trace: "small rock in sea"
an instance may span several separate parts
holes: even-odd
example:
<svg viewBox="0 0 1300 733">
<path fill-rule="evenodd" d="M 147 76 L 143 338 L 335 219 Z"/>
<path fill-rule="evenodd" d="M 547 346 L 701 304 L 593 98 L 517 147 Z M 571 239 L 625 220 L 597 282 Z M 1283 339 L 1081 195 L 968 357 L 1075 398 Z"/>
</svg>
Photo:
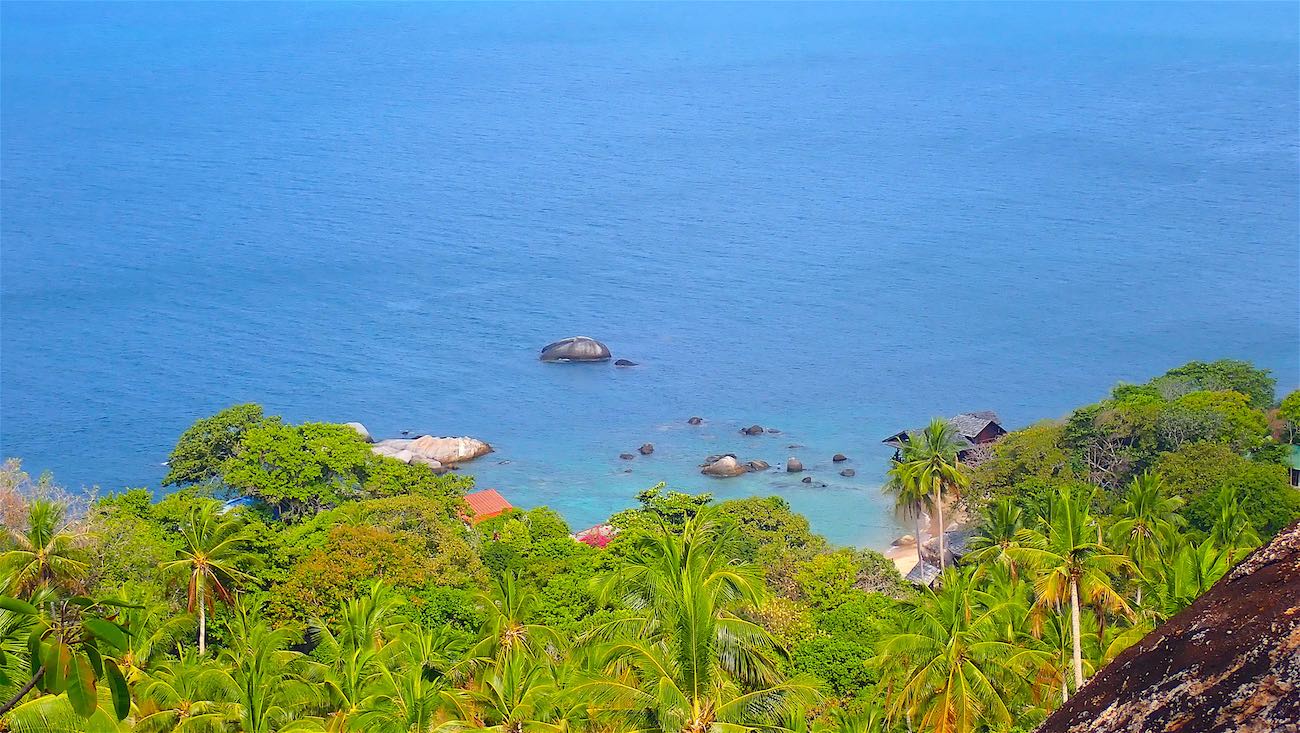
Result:
<svg viewBox="0 0 1300 733">
<path fill-rule="evenodd" d="M 757 472 L 764 471 L 770 468 L 770 464 L 762 460 L 757 459 L 749 461 L 747 465 L 750 471 Z"/>
<path fill-rule="evenodd" d="M 752 436 L 759 435 L 763 434 L 764 430 L 763 426 L 755 425 L 750 426 L 739 431 L 743 434 Z"/>
<path fill-rule="evenodd" d="M 773 434 L 779 434 L 783 432 L 778 429 L 768 427 L 770 428 L 766 428 L 766 433 Z"/>
<path fill-rule="evenodd" d="M 502 460 L 497 462 L 497 465 L 508 465 L 512 463 L 512 461 L 508 460 Z"/>
<path fill-rule="evenodd" d="M 619 456 L 620 459 L 625 460 L 633 460 L 635 457 L 635 455 L 630 453 L 621 453 Z"/>
<path fill-rule="evenodd" d="M 700 466 L 706 466 L 715 463 L 725 457 L 737 458 L 734 453 L 727 453 L 723 454 L 715 454 L 707 456 L 704 463 Z"/>
<path fill-rule="evenodd" d="M 891 544 L 895 546 L 910 545 L 916 543 L 916 539 L 913 535 L 905 534 L 894 541 Z"/>
<path fill-rule="evenodd" d="M 627 468 L 622 471 L 623 473 L 628 474 L 632 473 L 632 469 L 631 468 Z"/>
<path fill-rule="evenodd" d="M 844 477 L 850 478 L 855 477 L 856 473 L 854 469 L 849 468 L 841 471 L 840 475 Z"/>
<path fill-rule="evenodd" d="M 802 462 L 798 459 L 794 457 L 790 457 L 787 462 L 786 469 L 788 473 L 795 473 L 802 472 L 804 469 Z"/>
<path fill-rule="evenodd" d="M 697 426 L 703 424 L 703 418 L 696 416 L 692 416 L 694 417 L 689 418 L 687 422 L 690 425 Z"/>
<path fill-rule="evenodd" d="M 801 449 L 806 447 L 800 444 L 791 444 L 786 447 L 789 449 Z"/>
<path fill-rule="evenodd" d="M 836 463 L 847 461 L 847 456 L 841 453 L 838 453 L 833 456 L 832 461 Z"/>
<path fill-rule="evenodd" d="M 619 367 L 631 367 L 638 366 L 638 364 L 629 360 L 625 359 L 619 359 L 614 362 L 614 366 Z"/>
<path fill-rule="evenodd" d="M 802 483 L 809 484 L 813 483 L 813 479 L 811 476 L 807 476 L 802 479 Z"/>
<path fill-rule="evenodd" d="M 652 443 L 645 443 L 638 448 L 638 452 L 642 455 L 649 455 L 653 453 L 655 449 Z"/>
</svg>

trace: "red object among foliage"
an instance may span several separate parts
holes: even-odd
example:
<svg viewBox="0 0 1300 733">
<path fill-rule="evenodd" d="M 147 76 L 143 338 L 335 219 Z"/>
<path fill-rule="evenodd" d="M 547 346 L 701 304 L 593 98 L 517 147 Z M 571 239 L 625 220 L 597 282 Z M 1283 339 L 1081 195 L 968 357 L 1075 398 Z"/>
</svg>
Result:
<svg viewBox="0 0 1300 733">
<path fill-rule="evenodd" d="M 515 508 L 494 489 L 488 489 L 483 491 L 467 494 L 464 498 L 469 507 L 469 521 L 475 524 Z"/>
<path fill-rule="evenodd" d="M 602 550 L 618 533 L 618 529 L 608 524 L 601 524 L 578 532 L 573 535 L 573 539 L 588 545 Z"/>
</svg>

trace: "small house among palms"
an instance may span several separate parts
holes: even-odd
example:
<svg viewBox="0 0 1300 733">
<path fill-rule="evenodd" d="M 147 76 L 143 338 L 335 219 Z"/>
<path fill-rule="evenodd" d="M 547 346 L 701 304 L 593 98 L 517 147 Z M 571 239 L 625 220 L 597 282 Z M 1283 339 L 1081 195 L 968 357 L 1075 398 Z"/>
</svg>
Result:
<svg viewBox="0 0 1300 733">
<path fill-rule="evenodd" d="M 991 445 L 1008 432 L 1001 426 L 999 416 L 994 411 L 980 411 L 960 414 L 949 419 L 947 423 L 954 430 L 963 446 L 957 453 L 958 460 L 969 465 L 981 463 L 991 457 Z M 900 431 L 881 442 L 896 448 L 895 459 L 901 458 L 901 454 L 913 435 L 921 433 L 921 428 Z"/>
<path fill-rule="evenodd" d="M 1289 476 L 1291 487 L 1300 488 L 1300 445 L 1292 445 L 1290 449 L 1287 462 L 1289 471 Z"/>
</svg>

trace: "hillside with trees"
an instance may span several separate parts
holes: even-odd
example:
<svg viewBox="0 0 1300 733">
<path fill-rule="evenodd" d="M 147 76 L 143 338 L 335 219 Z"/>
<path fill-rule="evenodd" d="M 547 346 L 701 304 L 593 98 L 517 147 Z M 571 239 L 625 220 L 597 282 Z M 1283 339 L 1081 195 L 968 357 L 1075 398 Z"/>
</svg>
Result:
<svg viewBox="0 0 1300 733">
<path fill-rule="evenodd" d="M 1144 384 L 1118 386 L 1102 401 L 1006 435 L 979 467 L 962 466 L 940 420 L 902 452 L 883 481 L 904 514 L 952 510 L 976 527 L 967 551 L 928 587 L 909 584 L 880 552 L 831 546 L 779 497 L 727 501 L 653 486 L 609 522 L 617 531 L 603 548 L 577 542 L 561 515 L 542 507 L 467 522 L 472 478 L 378 456 L 347 426 L 290 423 L 243 404 L 197 422 L 177 439 L 163 497 L 141 488 L 101 497 L 69 495 L 47 477 L 33 480 L 11 459 L 0 476 L 0 731 L 283 731 L 714 731 L 920 731 L 942 733 L 1032 730 L 1110 661 L 1197 599 L 1251 551 L 1300 517 L 1300 499 L 1286 468 L 1300 434 L 1300 393 L 1277 400 L 1272 376 L 1241 361 L 1186 364 Z"/>
</svg>

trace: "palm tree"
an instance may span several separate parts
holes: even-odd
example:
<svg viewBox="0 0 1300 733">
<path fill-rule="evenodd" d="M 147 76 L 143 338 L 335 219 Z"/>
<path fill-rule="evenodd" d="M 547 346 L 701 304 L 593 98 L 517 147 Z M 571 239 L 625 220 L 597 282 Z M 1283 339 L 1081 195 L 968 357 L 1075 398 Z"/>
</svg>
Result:
<svg viewBox="0 0 1300 733">
<path fill-rule="evenodd" d="M 1186 543 L 1181 544 L 1169 559 L 1162 558 L 1159 564 L 1157 577 L 1148 582 L 1149 594 L 1148 614 L 1158 621 L 1165 621 L 1194 601 L 1231 569 L 1229 551 L 1219 548 L 1213 536 L 1197 545 Z"/>
<path fill-rule="evenodd" d="M 300 637 L 292 627 L 272 628 L 259 618 L 260 606 L 242 599 L 234 607 L 234 612 L 227 629 L 231 644 L 222 652 L 222 660 L 229 666 L 237 691 L 234 700 L 238 717 L 238 729 L 243 733 L 277 733 L 302 730 L 324 730 L 321 721 L 308 715 L 309 711 L 323 702 L 322 687 L 319 683 L 323 668 L 289 647 Z"/>
<path fill-rule="evenodd" d="M 496 578 L 489 592 L 479 595 L 480 606 L 488 613 L 479 633 L 480 640 L 469 653 L 471 657 L 481 660 L 499 658 L 515 650 L 521 650 L 530 655 L 537 656 L 562 648 L 564 644 L 562 637 L 545 625 L 530 623 L 535 595 L 524 591 L 513 572 L 506 572 Z"/>
<path fill-rule="evenodd" d="M 192 633 L 195 622 L 193 617 L 186 615 L 173 615 L 168 604 L 141 592 L 126 592 L 122 597 L 127 605 L 121 608 L 117 621 L 126 632 L 128 645 L 116 659 L 127 681 L 134 684 L 142 680 L 153 661 L 169 653 L 175 653 L 180 645 L 180 639 Z"/>
<path fill-rule="evenodd" d="M 946 497 L 955 495 L 969 485 L 969 477 L 957 466 L 957 455 L 963 444 L 963 440 L 956 430 L 943 419 L 934 419 L 924 430 L 910 436 L 903 453 L 904 475 L 927 495 L 930 506 L 937 512 L 939 565 L 942 571 L 945 566 L 945 526 L 943 516 L 943 505 Z"/>
<path fill-rule="evenodd" d="M 1036 609 L 1041 612 L 1062 608 L 1068 599 L 1071 624 L 1075 686 L 1076 690 L 1084 684 L 1080 623 L 1080 604 L 1086 602 L 1131 616 L 1131 610 L 1115 588 L 1110 574 L 1133 567 L 1126 557 L 1114 553 L 1099 541 L 1100 528 L 1088 510 L 1089 496 L 1076 497 L 1064 486 L 1049 504 L 1049 516 L 1040 518 L 1041 529 L 1022 529 L 1017 536 L 1021 546 L 1007 550 L 1012 557 L 1039 572 L 1035 581 Z"/>
<path fill-rule="evenodd" d="M 188 611 L 198 613 L 198 648 L 200 656 L 206 652 L 207 613 L 215 609 L 215 600 L 231 604 L 236 584 L 253 583 L 257 579 L 240 569 L 253 561 L 242 549 L 247 537 L 243 524 L 235 517 L 223 515 L 217 502 L 206 502 L 192 508 L 187 520 L 182 523 L 180 530 L 185 547 L 177 551 L 177 559 L 160 565 L 164 574 L 187 580 Z"/>
<path fill-rule="evenodd" d="M 229 723 L 238 720 L 238 707 L 234 702 L 238 694 L 235 682 L 224 668 L 212 661 L 181 650 L 178 659 L 160 663 L 136 684 L 136 697 L 139 709 L 134 729 L 145 733 L 201 733 L 226 731 Z"/>
<path fill-rule="evenodd" d="M 594 701 L 598 715 L 612 715 L 637 728 L 692 733 L 756 726 L 778 731 L 785 712 L 820 698 L 818 684 L 804 677 L 782 679 L 777 662 L 785 653 L 767 631 L 737 614 L 740 609 L 759 606 L 766 593 L 758 568 L 736 561 L 740 548 L 738 530 L 711 509 L 703 509 L 687 520 L 679 535 L 661 522 L 658 534 L 645 537 L 635 548 L 627 564 L 604 579 L 600 594 L 606 602 L 618 600 L 630 613 L 595 629 L 591 636 L 600 677 L 575 687 L 575 693 Z"/>
<path fill-rule="evenodd" d="M 1186 523 L 1177 511 L 1183 502 L 1181 498 L 1165 496 L 1162 478 L 1159 474 L 1148 471 L 1134 478 L 1130 484 L 1125 499 L 1115 508 L 1115 514 L 1118 518 L 1110 531 L 1112 545 L 1118 549 L 1124 550 L 1136 568 L 1142 567 L 1157 553 L 1161 537 L 1182 527 Z M 1137 603 L 1141 604 L 1141 584 L 1137 590 Z"/>
<path fill-rule="evenodd" d="M 1018 546 L 1016 536 L 1019 531 L 1024 528 L 1023 512 L 1013 499 L 1003 498 L 995 501 L 985 510 L 982 524 L 979 532 L 970 540 L 970 551 L 965 558 L 977 567 L 977 574 L 982 576 L 988 572 L 988 568 L 999 565 L 1007 567 L 1013 579 L 1019 574 L 1015 560 L 1008 552 L 1009 548 Z"/>
<path fill-rule="evenodd" d="M 437 631 L 408 626 L 395 642 L 386 646 L 376 675 L 366 687 L 367 693 L 357 706 L 354 729 L 377 733 L 425 733 L 433 728 L 442 715 L 448 711 L 457 720 L 469 720 L 474 717 L 463 692 L 455 688 L 452 676 L 464 645 L 447 626 Z"/>
<path fill-rule="evenodd" d="M 66 517 L 67 507 L 60 503 L 40 498 L 30 501 L 26 532 L 13 527 L 7 530 L 12 549 L 0 555 L 0 567 L 3 571 L 5 593 L 15 596 L 27 596 L 39 586 L 62 586 L 72 584 L 78 579 L 84 577 L 88 567 L 86 563 L 76 558 L 78 534 L 72 530 L 72 524 Z"/>
<path fill-rule="evenodd" d="M 915 537 L 918 567 L 924 563 L 922 551 L 923 539 L 921 520 L 925 513 L 925 507 L 928 501 L 928 490 L 913 479 L 913 475 L 908 464 L 899 460 L 894 460 L 888 472 L 888 479 L 882 488 L 885 492 L 895 497 L 895 510 L 901 517 L 914 519 L 915 525 Z"/>
<path fill-rule="evenodd" d="M 888 715 L 894 722 L 905 720 L 934 733 L 969 733 L 987 725 L 994 728 L 1007 727 L 1012 723 L 1012 701 L 1023 686 L 1026 673 L 1038 663 L 1043 654 L 1007 639 L 997 618 L 1005 606 L 974 587 L 972 572 L 949 569 L 944 575 L 939 592 L 926 588 L 918 599 L 908 602 L 909 608 L 901 629 L 883 638 L 875 661 L 888 691 Z"/>
<path fill-rule="evenodd" d="M 472 715 L 451 721 L 439 727 L 440 731 L 475 729 L 505 733 L 544 732 L 563 733 L 584 717 L 586 701 L 566 687 L 569 665 L 556 663 L 552 660 L 539 660 L 520 651 L 515 651 L 493 661 L 480 680 L 466 695 L 468 705 L 462 706 L 461 713 L 472 711 Z"/>
<path fill-rule="evenodd" d="M 1238 552 L 1248 551 L 1258 546 L 1262 541 L 1254 529 L 1249 517 L 1239 504 L 1235 488 L 1225 484 L 1216 495 L 1213 506 L 1214 514 L 1214 522 L 1211 529 L 1210 537 L 1216 545 L 1226 550 L 1227 567 L 1233 567 Z"/>
<path fill-rule="evenodd" d="M 368 596 L 342 601 L 337 632 L 320 619 L 316 621 L 310 633 L 316 643 L 315 657 L 326 661 L 325 687 L 329 695 L 334 712 L 329 717 L 327 729 L 331 731 L 347 731 L 353 718 L 361 709 L 363 703 L 372 690 L 375 679 L 379 676 L 383 653 L 392 644 L 401 626 L 392 618 L 400 602 L 387 592 L 381 583 L 375 583 Z"/>
</svg>

